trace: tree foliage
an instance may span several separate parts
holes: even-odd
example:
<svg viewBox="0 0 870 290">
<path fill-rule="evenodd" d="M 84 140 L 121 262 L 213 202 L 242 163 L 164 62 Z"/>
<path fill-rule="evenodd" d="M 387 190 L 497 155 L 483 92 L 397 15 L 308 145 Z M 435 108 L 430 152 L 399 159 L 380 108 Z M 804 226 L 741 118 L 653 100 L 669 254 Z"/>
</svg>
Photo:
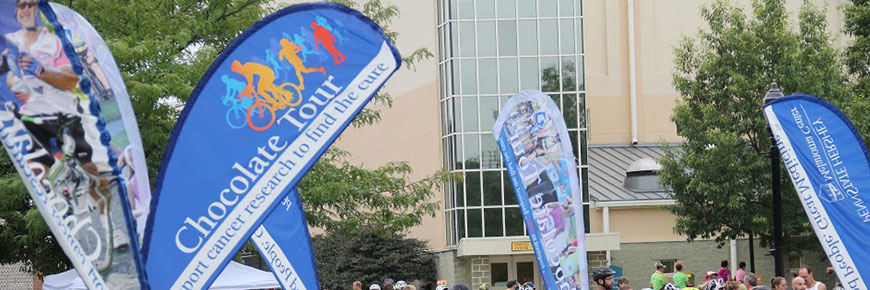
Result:
<svg viewBox="0 0 870 290">
<path fill-rule="evenodd" d="M 127 1 L 99 0 L 63 0 L 58 2 L 72 8 L 89 20 L 104 39 L 112 52 L 124 79 L 138 122 L 152 186 L 170 134 L 177 120 L 180 110 L 207 69 L 233 39 L 274 9 L 268 0 L 179 0 L 169 1 L 149 0 Z M 375 169 L 368 169 L 348 163 L 349 154 L 339 149 L 331 147 L 300 183 L 301 194 L 308 219 L 312 225 L 330 230 L 352 230 L 365 227 L 379 228 L 381 234 L 388 236 L 420 223 L 423 215 L 433 215 L 438 204 L 428 201 L 440 175 L 436 173 L 419 181 L 409 182 L 410 166 L 404 162 L 390 163 Z M 47 228 L 7 157 L 3 153 L 5 159 L 0 159 L 0 220 L 0 263 L 25 262 L 25 270 L 42 274 L 50 274 L 69 268 L 69 263 Z M 369 0 L 361 4 L 339 1 L 359 10 L 383 27 L 386 34 L 394 44 L 399 35 L 388 26 L 399 14 L 397 6 L 384 4 L 379 0 Z M 352 123 L 356 127 L 374 124 L 380 120 L 380 110 L 393 104 L 390 95 L 380 91 Z M 415 63 L 433 56 L 427 48 L 419 48 L 404 56 L 403 63 L 407 68 L 413 68 Z M 358 206 L 369 210 L 356 210 Z"/>
<path fill-rule="evenodd" d="M 320 280 L 321 288 L 333 290 L 347 289 L 352 282 L 359 280 L 365 285 L 376 283 L 380 284 L 386 278 L 409 281 L 417 280 L 424 281 L 434 281 L 435 275 L 435 259 L 433 255 L 426 252 L 427 246 L 425 242 L 419 240 L 407 238 L 402 235 L 395 235 L 391 237 L 385 237 L 375 232 L 363 230 L 355 233 L 341 232 L 333 232 L 313 237 L 313 243 L 317 256 L 317 267 Z"/>
<path fill-rule="evenodd" d="M 841 67 L 842 61 L 826 31 L 826 21 L 823 11 L 806 3 L 800 10 L 798 27 L 790 26 L 783 0 L 754 1 L 750 15 L 724 1 L 716 1 L 700 11 L 708 27 L 699 31 L 695 38 L 684 38 L 675 49 L 674 86 L 682 97 L 674 109 L 672 117 L 684 142 L 676 147 L 671 147 L 660 161 L 663 167 L 660 173 L 663 183 L 671 188 L 676 204 L 666 208 L 677 216 L 674 232 L 688 236 L 689 240 L 713 238 L 722 245 L 726 240 L 753 233 L 761 237 L 762 244 L 771 244 L 772 214 L 770 160 L 758 152 L 768 152 L 770 143 L 761 109 L 761 100 L 774 78 L 787 94 L 802 93 L 816 95 L 842 105 L 849 102 L 847 78 Z M 812 234 L 811 227 L 784 170 L 781 179 L 785 244 L 794 249 L 819 246 Z"/>
</svg>

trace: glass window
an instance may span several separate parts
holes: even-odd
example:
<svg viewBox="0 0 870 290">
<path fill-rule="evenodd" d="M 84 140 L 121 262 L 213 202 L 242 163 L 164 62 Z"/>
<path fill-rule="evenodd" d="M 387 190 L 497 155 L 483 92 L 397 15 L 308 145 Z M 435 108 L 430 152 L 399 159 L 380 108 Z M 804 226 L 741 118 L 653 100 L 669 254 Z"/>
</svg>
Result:
<svg viewBox="0 0 870 290">
<path fill-rule="evenodd" d="M 570 131 L 568 132 L 572 147 L 572 154 L 574 154 L 576 159 L 576 156 L 579 156 L 578 145 L 579 140 L 578 139 L 578 132 L 576 131 Z"/>
<path fill-rule="evenodd" d="M 476 37 L 474 23 L 472 22 L 459 22 L 460 52 L 460 56 L 465 57 L 471 57 L 475 56 L 475 41 Z"/>
<path fill-rule="evenodd" d="M 585 233 L 590 233 L 590 227 L 589 210 L 589 206 L 588 204 L 584 204 L 583 206 L 584 218 L 584 223 Z"/>
<path fill-rule="evenodd" d="M 497 4 L 498 4 L 498 18 L 514 18 L 516 15 L 516 0 L 499 0 Z M 524 2 L 529 2 L 527 1 L 521 1 Z"/>
<path fill-rule="evenodd" d="M 557 7 L 556 0 L 538 0 L 539 12 L 541 17 L 555 17 L 557 14 Z"/>
<path fill-rule="evenodd" d="M 538 69 L 538 58 L 521 58 L 520 63 L 521 80 L 520 83 L 521 85 L 520 90 L 535 89 L 540 89 L 539 83 L 540 77 Z"/>
<path fill-rule="evenodd" d="M 574 1 L 576 0 L 560 0 L 559 3 L 559 15 L 562 16 L 573 16 L 573 14 L 575 10 L 573 6 L 574 6 Z"/>
<path fill-rule="evenodd" d="M 505 210 L 505 218 L 506 236 L 520 236 L 524 235 L 523 222 L 523 218 L 520 209 L 517 207 L 506 207 Z"/>
<path fill-rule="evenodd" d="M 480 72 L 479 77 L 479 94 L 498 94 L 498 73 L 497 60 L 493 58 L 494 59 L 479 59 L 478 63 Z M 486 130 L 492 128 L 490 127 L 482 126 L 482 130 Z"/>
<path fill-rule="evenodd" d="M 508 263 L 492 263 L 490 264 L 491 278 L 490 280 L 494 288 L 505 288 L 508 280 Z"/>
<path fill-rule="evenodd" d="M 534 266 L 533 262 L 516 262 L 516 266 L 517 278 L 518 281 L 534 281 L 534 274 L 535 276 Z"/>
<path fill-rule="evenodd" d="M 464 207 L 465 205 L 464 188 L 464 183 L 462 182 L 454 182 L 455 188 L 456 188 L 454 192 L 455 193 L 454 197 L 456 201 L 457 207 Z"/>
<path fill-rule="evenodd" d="M 457 17 L 457 0 L 449 0 L 449 18 L 452 19 L 456 19 Z"/>
<path fill-rule="evenodd" d="M 588 148 L 587 139 L 587 131 L 583 130 L 579 132 L 580 138 L 580 140 L 582 148 Z M 588 154 L 587 150 L 583 150 L 580 160 L 580 164 L 583 165 L 588 165 Z"/>
<path fill-rule="evenodd" d="M 459 34 L 459 27 L 458 23 L 452 22 L 447 24 L 450 28 L 451 34 L 449 38 L 449 41 L 451 46 L 451 50 L 449 54 L 449 57 L 454 57 L 458 56 L 459 52 L 459 40 L 458 42 Z"/>
<path fill-rule="evenodd" d="M 482 169 L 497 169 L 501 167 L 500 156 L 500 152 L 495 138 L 488 134 L 485 134 L 481 140 L 482 154 Z"/>
<path fill-rule="evenodd" d="M 577 18 L 576 21 L 577 26 L 575 39 L 576 39 L 578 49 L 578 53 L 582 53 L 584 52 L 583 47 L 583 35 L 582 22 L 582 18 Z"/>
<path fill-rule="evenodd" d="M 522 0 L 518 2 L 519 6 L 518 9 L 519 17 L 525 18 L 532 17 L 536 17 L 536 10 L 535 1 L 526 0 Z"/>
<path fill-rule="evenodd" d="M 455 161 L 456 163 L 456 156 L 462 156 L 457 153 L 457 155 L 454 155 L 456 143 L 455 145 L 455 138 L 452 136 L 450 136 L 446 139 L 448 139 L 448 170 L 453 170 L 455 169 L 454 164 Z"/>
<path fill-rule="evenodd" d="M 562 71 L 561 69 L 562 77 L 562 91 L 576 91 L 576 78 L 575 57 L 562 57 L 561 61 Z"/>
<path fill-rule="evenodd" d="M 488 206 L 497 205 L 502 205 L 501 178 L 499 171 L 484 171 L 483 174 L 483 189 L 484 205 Z"/>
<path fill-rule="evenodd" d="M 461 60 L 461 94 L 466 95 L 471 95 L 476 94 L 477 89 L 476 86 L 477 79 L 476 78 L 476 65 L 474 60 L 464 59 L 466 60 Z"/>
<path fill-rule="evenodd" d="M 516 21 L 512 20 L 499 20 L 498 23 L 498 27 L 499 47 L 498 51 L 500 56 L 512 56 L 516 55 L 517 37 L 516 25 L 517 25 Z"/>
<path fill-rule="evenodd" d="M 519 20 L 519 39 L 520 55 L 537 55 L 537 25 L 535 20 Z"/>
<path fill-rule="evenodd" d="M 502 171 L 503 183 L 504 190 L 503 194 L 504 198 L 504 205 L 517 205 L 517 201 L 513 186 L 510 180 L 510 177 L 507 171 Z"/>
<path fill-rule="evenodd" d="M 577 72 L 576 71 L 577 86 L 577 90 L 580 91 L 585 91 L 585 84 L 584 63 L 584 55 L 579 55 L 581 56 L 577 56 L 577 60 L 575 65 Z"/>
<path fill-rule="evenodd" d="M 480 209 L 468 209 L 467 212 L 468 218 L 467 216 L 468 222 L 468 237 L 471 238 L 478 237 L 482 237 L 482 218 L 481 214 L 482 214 Z"/>
<path fill-rule="evenodd" d="M 466 230 L 465 211 L 463 210 L 458 210 L 457 213 L 457 224 L 459 236 L 460 239 L 465 237 L 466 235 Z"/>
<path fill-rule="evenodd" d="M 561 46 L 560 51 L 563 54 L 574 54 L 575 52 L 574 48 L 575 42 L 574 26 L 573 19 L 560 19 L 560 33 L 561 37 L 560 46 Z"/>
<path fill-rule="evenodd" d="M 541 60 L 541 90 L 544 92 L 556 92 L 560 91 L 559 81 L 560 81 L 559 71 L 558 64 L 558 58 L 554 57 L 543 57 L 539 60 Z"/>
<path fill-rule="evenodd" d="M 582 198 L 584 203 L 588 203 L 589 202 L 588 181 L 588 168 L 583 168 L 581 169 L 581 173 L 584 178 L 582 178 L 582 190 L 583 194 Z M 588 216 L 587 219 L 588 221 Z"/>
<path fill-rule="evenodd" d="M 553 55 L 558 53 L 558 33 L 557 24 L 555 19 L 547 19 L 545 20 L 540 20 L 539 34 L 540 40 L 539 39 L 540 47 L 540 55 Z"/>
<path fill-rule="evenodd" d="M 481 206 L 481 194 L 480 183 L 481 181 L 480 172 L 465 172 L 466 196 L 466 206 Z"/>
<path fill-rule="evenodd" d="M 479 143 L 478 134 L 463 134 L 464 138 L 464 148 L 465 153 L 464 158 L 465 169 L 480 169 Z"/>
<path fill-rule="evenodd" d="M 474 17 L 474 0 L 457 0 L 458 2 L 458 8 L 457 6 L 459 20 L 460 19 L 473 19 Z"/>
<path fill-rule="evenodd" d="M 452 60 L 447 62 L 447 64 L 450 68 L 451 72 L 450 73 L 450 83 L 449 81 L 451 95 L 456 95 L 460 94 L 460 67 L 456 60 Z"/>
<path fill-rule="evenodd" d="M 463 113 L 462 112 L 463 124 L 463 132 L 478 132 L 478 114 L 477 97 L 471 96 L 469 97 L 462 97 Z"/>
<path fill-rule="evenodd" d="M 574 15 L 581 16 L 582 16 L 582 1 L 578 0 L 577 2 L 576 0 L 575 6 L 576 10 L 576 14 Z"/>
<path fill-rule="evenodd" d="M 661 183 L 658 176 L 655 172 L 651 171 L 644 171 L 640 172 L 627 172 L 627 175 L 624 184 L 625 187 L 633 191 L 637 192 L 660 191 L 664 191 L 665 187 Z"/>
<path fill-rule="evenodd" d="M 559 94 L 548 94 L 548 95 L 553 101 L 557 106 L 560 111 L 562 110 L 562 106 L 561 99 Z"/>
<path fill-rule="evenodd" d="M 478 52 L 477 52 L 479 56 L 496 56 L 496 26 L 495 21 L 479 21 L 477 26 L 478 30 Z"/>
<path fill-rule="evenodd" d="M 488 237 L 502 237 L 504 232 L 503 227 L 503 219 L 502 208 L 488 208 L 484 209 L 485 221 L 485 235 Z"/>
<path fill-rule="evenodd" d="M 476 0 L 477 4 L 477 19 L 488 19 L 495 18 L 495 0 Z"/>
<path fill-rule="evenodd" d="M 499 79 L 500 93 L 505 94 L 514 94 L 519 91 L 518 78 L 518 60 L 515 58 L 504 58 L 499 60 Z"/>
<path fill-rule="evenodd" d="M 494 96 L 480 96 L 480 108 L 481 106 L 480 114 L 481 122 L 480 126 L 482 132 L 487 132 L 491 131 L 497 118 L 500 109 L 498 101 L 498 97 Z M 482 138 L 494 139 L 491 135 Z"/>
<path fill-rule="evenodd" d="M 577 129 L 578 125 L 577 120 L 577 96 L 574 94 L 563 94 L 563 104 L 562 111 L 565 122 L 568 129 Z"/>
</svg>

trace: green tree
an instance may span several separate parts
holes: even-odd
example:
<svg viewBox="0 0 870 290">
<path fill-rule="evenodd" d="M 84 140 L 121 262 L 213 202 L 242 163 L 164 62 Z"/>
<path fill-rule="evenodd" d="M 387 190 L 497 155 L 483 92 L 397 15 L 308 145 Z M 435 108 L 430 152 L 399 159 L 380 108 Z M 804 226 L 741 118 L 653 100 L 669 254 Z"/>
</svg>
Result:
<svg viewBox="0 0 870 290">
<path fill-rule="evenodd" d="M 699 31 L 696 38 L 686 38 L 675 47 L 674 86 L 682 97 L 674 108 L 672 117 L 684 142 L 675 147 L 671 147 L 660 161 L 663 167 L 660 173 L 663 183 L 671 188 L 676 205 L 665 207 L 676 216 L 675 232 L 686 235 L 690 241 L 699 238 L 713 238 L 722 245 L 726 239 L 745 236 L 749 233 L 757 234 L 765 245 L 771 244 L 772 214 L 770 161 L 757 152 L 767 152 L 770 144 L 760 103 L 772 79 L 776 79 L 786 93 L 808 93 L 839 103 L 846 100 L 847 84 L 838 53 L 826 32 L 826 20 L 823 12 L 807 3 L 800 9 L 798 28 L 789 25 L 783 0 L 754 1 L 751 16 L 725 1 L 717 1 L 700 10 L 708 27 Z M 783 195 L 783 229 L 787 250 L 818 248 L 818 243 L 785 171 L 780 181 Z"/>
<path fill-rule="evenodd" d="M 433 255 L 426 252 L 427 246 L 424 241 L 407 238 L 402 235 L 395 235 L 391 237 L 385 237 L 375 232 L 363 230 L 355 233 L 341 232 L 333 232 L 313 237 L 313 243 L 317 256 L 317 266 L 321 288 L 333 290 L 347 289 L 353 281 L 359 280 L 366 285 L 374 283 L 381 284 L 384 279 L 389 278 L 408 281 L 418 280 L 426 282 L 434 281 L 435 275 L 435 259 Z"/>
<path fill-rule="evenodd" d="M 108 44 L 122 73 L 139 124 L 150 177 L 154 180 L 170 134 L 180 111 L 202 76 L 214 60 L 235 37 L 273 10 L 268 0 L 191 0 L 157 1 L 68 0 L 58 2 L 74 9 L 90 21 Z M 366 227 L 379 228 L 385 237 L 420 223 L 423 216 L 434 214 L 438 204 L 428 201 L 441 173 L 436 173 L 419 181 L 409 182 L 410 166 L 404 162 L 390 163 L 375 169 L 368 169 L 348 163 L 348 153 L 332 147 L 299 184 L 307 216 L 312 225 L 330 230 L 350 230 Z M 0 159 L 0 239 L 0 263 L 25 262 L 25 270 L 41 274 L 51 274 L 69 268 L 69 262 L 52 237 L 44 221 L 34 208 L 25 189 L 4 153 L 5 159 Z M 390 29 L 389 23 L 400 14 L 396 6 L 383 4 L 380 0 L 369 0 L 361 4 L 339 1 L 359 10 L 383 27 L 386 34 L 394 44 L 399 34 Z M 356 127 L 376 123 L 380 118 L 380 109 L 391 105 L 392 100 L 388 94 L 379 92 L 353 122 Z M 410 69 L 416 62 L 433 56 L 425 47 L 414 50 L 403 58 L 403 64 Z M 358 206 L 368 210 L 357 210 Z"/>
<path fill-rule="evenodd" d="M 848 106 L 840 106 L 842 110 L 850 117 L 865 141 L 870 137 L 870 115 L 866 114 L 870 109 L 870 1 L 864 0 L 852 0 L 850 5 L 844 5 L 844 11 L 845 33 L 855 39 L 846 49 L 846 62 L 849 72 L 855 83 L 853 93 L 849 95 Z"/>
</svg>

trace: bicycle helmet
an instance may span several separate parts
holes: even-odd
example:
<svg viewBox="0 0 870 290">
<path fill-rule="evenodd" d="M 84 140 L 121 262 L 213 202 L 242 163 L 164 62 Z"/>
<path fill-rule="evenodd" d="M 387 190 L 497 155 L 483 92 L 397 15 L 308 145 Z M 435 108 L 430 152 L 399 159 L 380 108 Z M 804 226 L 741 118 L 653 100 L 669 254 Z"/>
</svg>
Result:
<svg viewBox="0 0 870 290">
<path fill-rule="evenodd" d="M 725 281 L 721 278 L 715 278 L 717 279 L 713 279 L 707 283 L 704 290 L 719 290 L 724 289 L 725 283 Z"/>
<path fill-rule="evenodd" d="M 663 290 L 680 290 L 681 288 L 673 283 L 667 283 L 663 288 Z"/>
<path fill-rule="evenodd" d="M 525 282 L 521 287 L 522 290 L 535 290 L 535 285 L 531 282 Z"/>
<path fill-rule="evenodd" d="M 598 280 L 602 280 L 607 279 L 607 277 L 614 275 L 615 273 L 613 270 L 607 267 L 600 267 L 602 268 L 595 269 L 592 274 L 593 280 L 598 284 Z M 704 290 L 708 290 L 710 289 L 706 289 Z"/>
<path fill-rule="evenodd" d="M 377 284 L 372 284 L 369 288 L 369 290 L 381 290 L 381 287 Z"/>
<path fill-rule="evenodd" d="M 400 280 L 395 283 L 395 289 L 400 290 L 404 288 L 407 284 L 404 280 Z"/>
</svg>

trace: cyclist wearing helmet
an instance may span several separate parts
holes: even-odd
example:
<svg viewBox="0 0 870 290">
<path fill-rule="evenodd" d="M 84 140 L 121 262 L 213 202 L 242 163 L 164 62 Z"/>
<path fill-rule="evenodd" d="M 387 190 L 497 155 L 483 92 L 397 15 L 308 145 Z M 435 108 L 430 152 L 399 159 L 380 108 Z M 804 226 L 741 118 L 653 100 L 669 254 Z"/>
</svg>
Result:
<svg viewBox="0 0 870 290">
<path fill-rule="evenodd" d="M 602 268 L 595 269 L 592 274 L 593 281 L 598 285 L 598 290 L 609 290 L 613 288 L 614 281 L 613 276 L 615 272 L 611 269 L 607 267 L 600 267 Z"/>
<path fill-rule="evenodd" d="M 705 287 L 704 285 L 704 290 L 723 290 L 724 286 L 725 286 L 725 282 L 723 279 L 719 278 L 715 278 L 706 283 Z"/>
<path fill-rule="evenodd" d="M 404 288 L 407 284 L 404 280 L 400 280 L 395 283 L 394 287 L 396 290 L 400 290 Z"/>
<path fill-rule="evenodd" d="M 650 284 L 652 289 L 657 290 L 661 290 L 668 282 L 666 277 L 664 274 L 665 267 L 662 263 L 658 262 L 655 264 L 656 270 L 651 276 Z"/>
<path fill-rule="evenodd" d="M 529 282 L 525 282 L 521 287 L 522 290 L 535 290 L 535 286 L 530 280 Z"/>
</svg>

